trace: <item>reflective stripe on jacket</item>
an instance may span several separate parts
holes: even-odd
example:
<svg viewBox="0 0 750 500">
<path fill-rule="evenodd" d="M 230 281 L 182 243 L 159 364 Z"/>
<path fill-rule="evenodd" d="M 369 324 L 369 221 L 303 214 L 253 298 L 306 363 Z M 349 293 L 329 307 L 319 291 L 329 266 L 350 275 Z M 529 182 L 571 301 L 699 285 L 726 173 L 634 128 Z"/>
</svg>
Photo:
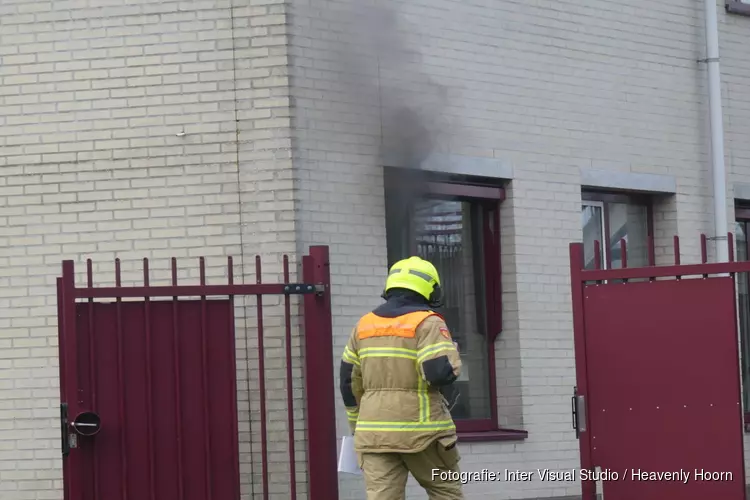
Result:
<svg viewBox="0 0 750 500">
<path fill-rule="evenodd" d="M 362 317 L 354 329 L 344 350 L 341 361 L 341 391 L 350 425 L 355 434 L 355 449 L 359 452 L 419 452 L 426 448 L 434 439 L 455 434 L 455 425 L 438 388 L 453 383 L 460 373 L 461 361 L 444 320 L 436 313 L 428 310 L 411 312 L 390 318 L 369 313 Z"/>
</svg>

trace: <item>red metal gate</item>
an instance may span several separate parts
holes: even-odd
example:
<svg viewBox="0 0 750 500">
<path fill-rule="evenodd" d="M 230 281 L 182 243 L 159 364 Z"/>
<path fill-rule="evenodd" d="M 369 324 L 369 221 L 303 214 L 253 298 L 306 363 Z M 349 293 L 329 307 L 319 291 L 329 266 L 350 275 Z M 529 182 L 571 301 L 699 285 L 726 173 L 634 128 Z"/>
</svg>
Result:
<svg viewBox="0 0 750 500">
<path fill-rule="evenodd" d="M 733 262 L 732 237 L 729 233 L 730 263 L 706 264 L 706 237 L 702 236 L 703 264 L 679 265 L 679 239 L 675 237 L 675 266 L 653 266 L 653 244 L 650 251 L 650 267 L 627 268 L 625 241 L 621 242 L 623 268 L 602 270 L 598 259 L 594 270 L 584 270 L 584 248 L 579 242 L 570 247 L 577 385 L 573 398 L 574 427 L 580 441 L 583 500 L 592 500 L 603 493 L 605 500 L 704 500 L 710 498 L 733 500 L 745 499 L 743 432 L 734 273 L 750 271 L 750 262 Z M 598 241 L 593 252 L 599 257 Z"/>
<path fill-rule="evenodd" d="M 260 258 L 256 258 L 256 284 L 234 284 L 232 258 L 228 258 L 227 285 L 207 285 L 205 261 L 200 257 L 200 285 L 178 285 L 176 259 L 171 260 L 171 285 L 151 286 L 148 259 L 143 261 L 144 286 L 122 287 L 119 260 L 115 262 L 115 287 L 94 287 L 91 260 L 87 262 L 87 287 L 76 288 L 73 261 L 63 261 L 62 277 L 57 278 L 61 389 L 61 423 L 65 500 L 240 500 L 240 489 L 237 374 L 234 296 L 256 295 L 258 364 L 247 372 L 258 381 L 260 404 L 260 473 L 253 474 L 260 484 L 253 484 L 253 499 L 259 489 L 264 500 L 277 493 L 269 487 L 270 462 L 280 449 L 275 441 L 270 451 L 266 393 L 263 296 L 279 296 L 284 298 L 286 421 L 288 461 L 285 498 L 298 498 L 295 446 L 307 442 L 307 498 L 333 500 L 338 498 L 329 263 L 327 247 L 312 247 L 302 263 L 304 283 L 289 283 L 289 260 L 284 256 L 284 283 L 261 284 Z M 294 293 L 304 295 L 303 348 L 305 388 L 305 413 L 304 440 L 295 439 L 291 297 Z M 108 303 L 99 299 L 116 299 Z"/>
</svg>

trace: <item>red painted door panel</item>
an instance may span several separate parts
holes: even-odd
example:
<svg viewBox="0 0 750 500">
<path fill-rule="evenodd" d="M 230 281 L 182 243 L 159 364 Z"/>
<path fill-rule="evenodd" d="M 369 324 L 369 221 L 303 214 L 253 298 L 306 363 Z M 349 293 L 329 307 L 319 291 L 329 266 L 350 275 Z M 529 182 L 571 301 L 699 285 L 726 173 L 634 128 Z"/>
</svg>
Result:
<svg viewBox="0 0 750 500">
<path fill-rule="evenodd" d="M 588 286 L 584 289 L 586 351 L 588 378 L 588 421 L 593 465 L 618 474 L 620 480 L 603 482 L 605 500 L 703 500 L 711 498 L 727 500 L 745 499 L 744 465 L 742 443 L 742 417 L 733 279 L 727 278 L 691 279 Z M 701 481 L 695 474 L 696 470 L 725 473 L 725 480 Z M 687 473 L 674 479 L 647 475 L 645 480 L 635 480 L 634 471 L 646 473 Z"/>
<path fill-rule="evenodd" d="M 78 359 L 75 366 L 65 363 L 65 378 L 74 377 L 79 388 L 78 402 L 70 391 L 64 391 L 64 401 L 70 401 L 72 411 L 91 410 L 101 417 L 101 431 L 93 437 L 78 436 L 78 448 L 71 449 L 66 461 L 66 483 L 70 489 L 68 500 L 233 500 L 239 499 L 236 385 L 233 309 L 229 300 L 200 301 L 166 301 L 76 304 L 76 334 L 65 339 L 65 357 Z M 75 339 L 75 346 L 69 345 L 68 339 Z"/>
</svg>

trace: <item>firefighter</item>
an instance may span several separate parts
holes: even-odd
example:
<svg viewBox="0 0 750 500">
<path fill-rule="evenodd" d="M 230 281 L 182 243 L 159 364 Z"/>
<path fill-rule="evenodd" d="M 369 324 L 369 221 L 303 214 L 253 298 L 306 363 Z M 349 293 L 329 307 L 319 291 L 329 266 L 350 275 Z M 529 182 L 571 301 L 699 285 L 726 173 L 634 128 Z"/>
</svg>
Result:
<svg viewBox="0 0 750 500">
<path fill-rule="evenodd" d="M 463 499 L 458 467 L 459 455 L 455 425 L 441 390 L 451 385 L 460 374 L 461 364 L 459 353 L 443 318 L 432 309 L 442 306 L 439 273 L 431 263 L 418 257 L 412 257 L 396 263 L 391 267 L 382 296 L 386 302 L 361 318 L 353 330 L 344 350 L 340 366 L 340 390 L 354 438 L 355 448 L 364 477 L 368 500 L 403 500 L 409 471 L 427 492 L 430 500 L 450 500 Z"/>
</svg>

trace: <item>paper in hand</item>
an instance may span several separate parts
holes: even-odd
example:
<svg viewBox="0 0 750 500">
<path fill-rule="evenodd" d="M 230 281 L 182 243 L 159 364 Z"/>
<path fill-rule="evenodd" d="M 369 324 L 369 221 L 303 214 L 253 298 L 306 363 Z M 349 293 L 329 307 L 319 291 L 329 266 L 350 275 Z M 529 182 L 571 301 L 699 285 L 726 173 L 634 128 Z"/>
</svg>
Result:
<svg viewBox="0 0 750 500">
<path fill-rule="evenodd" d="M 355 452 L 354 443 L 354 436 L 343 436 L 338 465 L 338 471 L 341 472 L 350 474 L 361 475 L 362 471 L 359 466 L 357 453 Z"/>
</svg>

